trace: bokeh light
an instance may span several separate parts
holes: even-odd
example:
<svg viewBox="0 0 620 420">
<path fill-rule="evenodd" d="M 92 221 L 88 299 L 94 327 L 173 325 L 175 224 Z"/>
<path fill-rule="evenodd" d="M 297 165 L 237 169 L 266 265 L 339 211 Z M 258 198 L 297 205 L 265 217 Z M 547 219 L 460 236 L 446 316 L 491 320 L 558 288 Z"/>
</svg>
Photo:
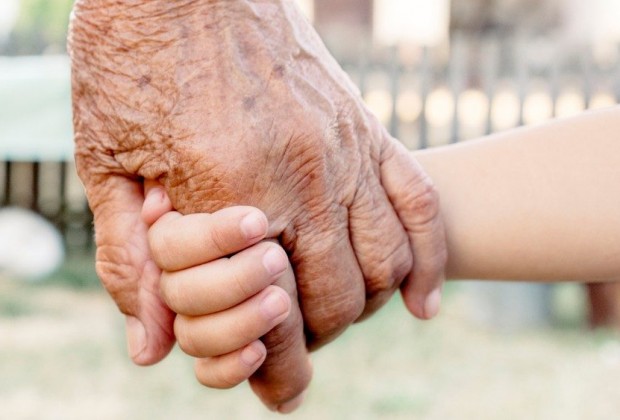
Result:
<svg viewBox="0 0 620 420">
<path fill-rule="evenodd" d="M 459 106 L 458 108 L 459 122 L 465 126 L 476 127 L 483 125 L 487 117 L 489 108 L 489 101 L 485 94 L 481 91 L 477 89 L 467 89 L 459 95 Z"/>
<path fill-rule="evenodd" d="M 364 97 L 365 101 L 370 110 L 374 113 L 381 123 L 385 125 L 389 122 L 392 112 L 393 105 L 392 104 L 392 97 L 387 89 L 379 89 L 370 90 Z"/>
<path fill-rule="evenodd" d="M 585 107 L 585 103 L 583 95 L 576 89 L 572 88 L 564 90 L 558 97 L 556 103 L 556 117 L 566 117 L 577 114 L 582 111 L 583 111 Z"/>
<path fill-rule="evenodd" d="M 524 102 L 523 109 L 523 122 L 528 125 L 541 123 L 549 119 L 553 116 L 553 102 L 549 94 L 543 91 L 535 91 L 527 95 Z"/>
<path fill-rule="evenodd" d="M 518 124 L 519 116 L 519 100 L 515 90 L 508 88 L 503 88 L 494 95 L 491 115 L 493 128 L 497 130 L 502 130 L 514 127 Z"/>
<path fill-rule="evenodd" d="M 396 44 L 407 42 L 431 46 L 437 45 L 447 39 L 448 35 L 450 16 L 450 0 L 374 0 L 374 36 L 380 43 L 389 44 Z"/>
<path fill-rule="evenodd" d="M 448 88 L 444 87 L 439 87 L 431 92 L 427 99 L 426 114 L 426 118 L 429 124 L 436 127 L 447 126 L 452 120 L 454 116 L 454 96 Z"/>
<path fill-rule="evenodd" d="M 617 101 L 611 93 L 599 92 L 592 96 L 589 106 L 589 109 L 597 109 L 604 108 L 616 105 Z"/>
<path fill-rule="evenodd" d="M 402 93 L 399 97 L 397 103 L 397 113 L 399 117 L 403 122 L 407 123 L 411 123 L 416 121 L 420 117 L 422 109 L 422 101 L 419 94 L 415 91 L 411 90 L 407 90 Z"/>
</svg>

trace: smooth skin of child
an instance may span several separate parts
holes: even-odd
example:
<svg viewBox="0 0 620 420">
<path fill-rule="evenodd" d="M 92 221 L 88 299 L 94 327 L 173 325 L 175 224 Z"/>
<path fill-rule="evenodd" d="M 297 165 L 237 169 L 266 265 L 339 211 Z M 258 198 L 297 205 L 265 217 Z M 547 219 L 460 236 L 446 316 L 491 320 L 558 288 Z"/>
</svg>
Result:
<svg viewBox="0 0 620 420">
<path fill-rule="evenodd" d="M 250 383 L 255 392 L 271 410 L 287 413 L 297 408 L 303 399 L 303 391 L 310 382 L 312 370 L 305 342 L 302 316 L 297 301 L 295 278 L 286 253 L 278 244 L 264 239 L 268 226 L 267 218 L 259 209 L 240 206 L 227 208 L 211 214 L 194 214 L 185 216 L 173 211 L 170 201 L 163 188 L 155 183 L 146 181 L 142 217 L 149 226 L 149 241 L 154 259 L 162 270 L 160 288 L 163 300 L 177 314 L 174 325 L 175 335 L 181 349 L 187 354 L 196 358 L 195 371 L 198 382 L 213 388 L 231 388 L 251 377 Z"/>
<path fill-rule="evenodd" d="M 413 153 L 433 180 L 441 197 L 441 211 L 446 224 L 449 257 L 447 269 L 448 279 L 500 279 L 532 281 L 612 281 L 620 279 L 620 107 L 615 107 L 533 127 L 523 128 L 464 143 Z M 250 377 L 265 359 L 266 349 L 258 338 L 288 318 L 294 291 L 294 277 L 283 250 L 275 244 L 261 241 L 267 229 L 267 220 L 256 208 L 234 207 L 209 215 L 181 215 L 172 211 L 162 187 L 148 185 L 142 217 L 151 225 L 150 241 L 154 257 L 163 270 L 161 289 L 165 301 L 178 315 L 175 330 L 181 349 L 197 358 L 196 375 L 203 384 L 213 387 L 231 386 Z M 297 347 L 288 369 L 299 362 L 309 382 L 307 353 Z M 289 412 L 300 404 L 301 396 L 276 409 Z M 412 294 L 406 288 L 401 291 L 406 302 Z M 399 179 L 382 179 L 383 183 L 399 183 Z M 242 233 L 248 229 L 256 234 L 251 238 Z M 417 187 L 412 186 L 402 194 L 411 194 Z M 243 225 L 248 215 L 253 222 Z"/>
</svg>

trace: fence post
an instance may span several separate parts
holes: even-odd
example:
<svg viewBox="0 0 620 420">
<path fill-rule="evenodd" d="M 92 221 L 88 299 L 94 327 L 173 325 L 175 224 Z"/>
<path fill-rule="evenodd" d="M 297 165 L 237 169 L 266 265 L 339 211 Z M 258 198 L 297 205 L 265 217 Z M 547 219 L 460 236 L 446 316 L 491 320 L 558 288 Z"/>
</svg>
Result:
<svg viewBox="0 0 620 420">
<path fill-rule="evenodd" d="M 9 159 L 5 163 L 4 189 L 4 193 L 3 206 L 8 206 L 11 201 L 11 185 L 12 163 Z"/>
<path fill-rule="evenodd" d="M 426 46 L 422 46 L 422 58 L 420 68 L 421 111 L 419 120 L 420 124 L 419 149 L 425 149 L 428 145 L 428 126 L 426 117 L 427 109 L 427 102 L 429 91 L 429 83 L 430 79 L 429 74 L 429 48 Z"/>
<path fill-rule="evenodd" d="M 397 110 L 400 86 L 401 68 L 398 52 L 398 46 L 393 46 L 391 53 L 390 77 L 391 81 L 390 91 L 392 103 L 392 110 L 390 118 L 390 125 L 389 130 L 391 135 L 396 138 L 400 137 L 399 129 L 400 127 L 400 121 Z"/>
<path fill-rule="evenodd" d="M 587 285 L 590 312 L 589 317 L 590 324 L 592 328 L 604 327 L 608 327 L 616 329 L 620 329 L 620 283 L 593 283 Z"/>
<path fill-rule="evenodd" d="M 40 212 L 39 200 L 40 164 L 38 161 L 32 162 L 32 182 L 31 186 L 32 196 L 30 206 L 31 210 L 38 213 Z"/>
</svg>

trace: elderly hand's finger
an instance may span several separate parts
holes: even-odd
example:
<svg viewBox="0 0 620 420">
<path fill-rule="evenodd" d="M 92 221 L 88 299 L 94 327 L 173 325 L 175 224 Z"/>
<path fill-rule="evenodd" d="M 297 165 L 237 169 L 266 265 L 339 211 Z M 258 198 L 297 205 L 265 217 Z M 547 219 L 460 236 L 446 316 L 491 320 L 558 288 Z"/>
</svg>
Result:
<svg viewBox="0 0 620 420">
<path fill-rule="evenodd" d="M 224 257 L 248 247 L 263 239 L 267 231 L 267 218 L 258 208 L 237 206 L 223 209 L 212 214 L 204 213 L 183 216 L 176 212 L 169 212 L 156 221 L 150 229 L 148 233 L 152 254 L 159 267 L 165 271 L 177 271 L 212 261 Z M 199 245 L 189 247 L 185 244 L 194 244 Z"/>
<path fill-rule="evenodd" d="M 112 175 L 101 179 L 99 183 L 92 180 L 89 192 L 89 200 L 94 213 L 97 249 L 96 260 L 96 270 L 102 282 L 122 312 L 127 315 L 127 335 L 130 355 L 136 364 L 145 365 L 156 363 L 167 355 L 174 343 L 173 326 L 174 315 L 162 301 L 159 296 L 159 270 L 151 259 L 146 238 L 147 225 L 141 220 L 140 213 L 143 201 L 142 185 L 125 177 Z"/>
<path fill-rule="evenodd" d="M 342 206 L 332 212 L 324 212 L 304 228 L 298 229 L 295 234 L 284 232 L 282 239 L 285 249 L 292 250 L 291 259 L 295 272 L 302 313 L 307 336 L 306 337 L 309 349 L 315 349 L 334 339 L 359 317 L 363 311 L 366 299 L 363 277 L 349 239 L 348 218 L 347 209 Z"/>
<path fill-rule="evenodd" d="M 310 382 L 312 375 L 312 368 L 304 334 L 304 323 L 298 303 L 297 292 L 294 275 L 290 264 L 285 274 L 278 278 L 275 284 L 288 292 L 292 304 L 289 316 L 261 339 L 267 347 L 267 357 L 256 373 L 250 379 L 250 384 L 255 392 L 267 407 L 275 411 L 286 413 L 293 411 L 302 403 L 304 393 Z"/>
<path fill-rule="evenodd" d="M 439 198 L 431 180 L 402 144 L 388 137 L 381 163 L 381 175 L 382 183 L 392 204 L 409 235 L 414 259 L 412 272 L 402 285 L 401 289 L 406 306 L 419 319 L 432 319 L 439 312 L 441 297 L 441 289 L 445 279 L 444 272 L 447 259 L 447 247 L 444 227 L 439 210 Z"/>
<path fill-rule="evenodd" d="M 408 236 L 379 181 L 379 176 L 366 180 L 366 188 L 359 191 L 353 204 L 349 210 L 349 220 L 351 241 L 358 261 L 363 274 L 366 291 L 366 303 L 363 314 L 358 320 L 359 321 L 371 315 L 390 299 L 403 280 L 411 271 L 413 260 Z"/>
</svg>

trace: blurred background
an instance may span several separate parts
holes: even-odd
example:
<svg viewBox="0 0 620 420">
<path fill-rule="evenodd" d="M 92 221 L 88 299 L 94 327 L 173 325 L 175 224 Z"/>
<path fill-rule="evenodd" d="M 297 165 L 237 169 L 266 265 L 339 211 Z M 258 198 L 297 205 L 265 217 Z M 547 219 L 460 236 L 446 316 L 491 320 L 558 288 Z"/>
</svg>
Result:
<svg viewBox="0 0 620 420">
<path fill-rule="evenodd" d="M 72 0 L 0 0 L 0 302 L 0 419 L 163 418 L 255 419 L 275 417 L 264 410 L 245 385 L 226 393 L 203 389 L 193 380 L 192 361 L 176 350 L 156 367 L 140 368 L 131 365 L 125 352 L 123 319 L 100 286 L 94 272 L 91 216 L 73 166 L 69 69 L 64 43 Z M 613 285 L 524 285 L 473 281 L 448 284 L 443 312 L 432 324 L 416 321 L 405 312 L 398 296 L 374 318 L 349 329 L 341 339 L 314 355 L 315 377 L 305 406 L 291 418 L 360 419 L 525 419 L 614 419 L 620 410 L 620 287 Z M 410 148 L 423 148 L 467 140 L 493 132 L 616 104 L 620 97 L 620 1 L 611 0 L 297 0 L 336 57 L 357 84 L 369 106 L 397 138 Z"/>
</svg>

